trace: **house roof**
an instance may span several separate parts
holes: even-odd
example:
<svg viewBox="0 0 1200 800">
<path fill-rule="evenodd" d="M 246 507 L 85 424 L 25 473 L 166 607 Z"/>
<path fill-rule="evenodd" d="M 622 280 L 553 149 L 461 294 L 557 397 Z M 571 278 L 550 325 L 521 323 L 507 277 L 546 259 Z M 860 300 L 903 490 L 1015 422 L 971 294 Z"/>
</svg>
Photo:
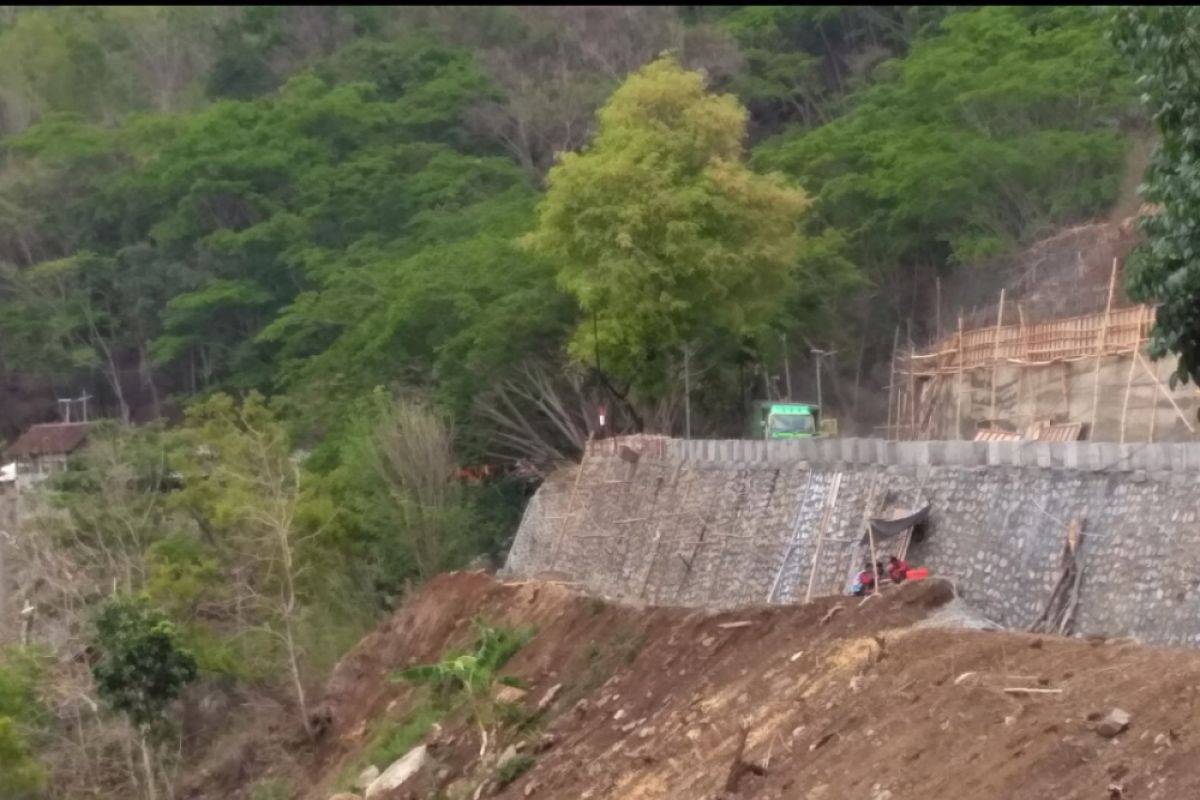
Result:
<svg viewBox="0 0 1200 800">
<path fill-rule="evenodd" d="M 63 455 L 71 453 L 83 444 L 89 427 L 89 423 L 47 423 L 32 426 L 7 449 L 6 454 L 13 458 L 25 458 L 44 455 Z"/>
</svg>

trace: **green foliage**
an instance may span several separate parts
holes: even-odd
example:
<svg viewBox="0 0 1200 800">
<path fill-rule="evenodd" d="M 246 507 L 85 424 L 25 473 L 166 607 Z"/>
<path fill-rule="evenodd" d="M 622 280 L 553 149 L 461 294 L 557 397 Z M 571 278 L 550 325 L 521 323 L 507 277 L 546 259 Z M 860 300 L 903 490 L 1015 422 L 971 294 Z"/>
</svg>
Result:
<svg viewBox="0 0 1200 800">
<path fill-rule="evenodd" d="M 197 667 L 193 655 L 180 645 L 175 626 L 161 614 L 139 599 L 130 597 L 115 597 L 100 608 L 96 621 L 98 646 L 103 657 L 92 669 L 99 694 L 112 708 L 126 715 L 133 724 L 144 730 L 152 730 L 164 723 L 168 707 L 197 676 Z"/>
<path fill-rule="evenodd" d="M 389 720 L 375 735 L 365 753 L 365 763 L 373 765 L 383 770 L 418 745 L 437 721 L 441 718 L 442 712 L 428 704 L 422 704 L 410 713 L 399 719 Z"/>
<path fill-rule="evenodd" d="M 689 341 L 714 328 L 738 336 L 751 335 L 782 315 L 784 299 L 791 293 L 800 244 L 799 218 L 808 203 L 804 195 L 777 175 L 756 175 L 741 164 L 747 114 L 733 97 L 708 95 L 702 75 L 684 70 L 673 60 L 665 57 L 629 78 L 600 112 L 598 135 L 586 152 L 566 155 L 550 172 L 548 192 L 539 209 L 539 227 L 525 240 L 529 249 L 556 262 L 560 284 L 576 298 L 584 312 L 596 319 L 580 325 L 571 343 L 571 354 L 580 362 L 595 362 L 595 348 L 601 350 L 604 368 L 650 395 L 662 393 L 666 374 L 661 365 Z"/>
<path fill-rule="evenodd" d="M 47 773 L 35 758 L 34 747 L 48 719 L 38 696 L 37 688 L 41 672 L 41 661 L 33 651 L 16 648 L 0 650 L 0 783 L 5 789 L 5 796 L 17 800 L 37 796 L 46 783 Z"/>
<path fill-rule="evenodd" d="M 516 630 L 491 626 L 479 618 L 472 620 L 478 636 L 469 654 L 449 655 L 438 663 L 411 667 L 398 671 L 391 676 L 393 681 L 404 681 L 432 686 L 437 694 L 464 702 L 481 733 L 481 754 L 487 750 L 489 733 L 498 721 L 498 712 L 494 694 L 498 685 L 520 685 L 516 679 L 500 676 L 499 671 L 534 635 L 534 629 Z"/>
<path fill-rule="evenodd" d="M 1047 231 L 1050 225 L 1098 213 L 1115 197 L 1124 144 L 1113 122 L 1131 105 L 1131 86 L 1125 69 L 1103 40 L 1103 19 L 1092 7 L 1005 7 L 954 12 L 941 21 L 942 32 L 919 39 L 906 59 L 886 66 L 893 76 L 863 90 L 850 112 L 814 130 L 789 132 L 763 145 L 755 157 L 762 166 L 783 170 L 815 192 L 815 216 L 841 230 L 854 242 L 860 264 L 887 268 L 896 262 L 964 263 L 998 253 L 1013 242 Z"/>
<path fill-rule="evenodd" d="M 517 780 L 536 764 L 536 759 L 528 755 L 518 755 L 508 759 L 499 765 L 497 769 L 497 778 L 498 788 L 504 788 Z"/>
<path fill-rule="evenodd" d="M 1141 194 L 1146 200 L 1159 205 L 1157 212 L 1142 218 L 1141 227 L 1147 241 L 1136 249 L 1128 262 L 1128 286 L 1132 297 L 1158 305 L 1150 352 L 1157 358 L 1173 352 L 1180 360 L 1171 382 L 1192 380 L 1200 383 L 1200 180 L 1195 167 L 1200 154 L 1200 46 L 1196 32 L 1200 24 L 1200 14 L 1194 6 L 1156 7 L 1123 7 L 1116 12 L 1113 29 L 1115 42 L 1138 74 L 1137 86 L 1156 123 L 1160 139 Z"/>
<path fill-rule="evenodd" d="M 0 780 L 5 788 L 5 797 L 20 800 L 37 795 L 46 785 L 47 776 L 45 769 L 38 764 L 34 757 L 30 744 L 19 728 L 17 721 L 10 717 L 0 715 Z"/>
</svg>

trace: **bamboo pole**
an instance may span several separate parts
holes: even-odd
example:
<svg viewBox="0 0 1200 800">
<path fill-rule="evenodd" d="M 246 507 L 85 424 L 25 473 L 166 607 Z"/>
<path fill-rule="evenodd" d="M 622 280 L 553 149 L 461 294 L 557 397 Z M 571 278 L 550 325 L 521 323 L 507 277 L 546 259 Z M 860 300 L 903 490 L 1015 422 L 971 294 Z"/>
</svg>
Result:
<svg viewBox="0 0 1200 800">
<path fill-rule="evenodd" d="M 910 316 L 908 323 L 908 373 L 909 379 L 908 383 L 910 422 L 910 429 L 909 436 L 913 439 L 917 438 L 916 388 L 914 371 L 915 367 L 913 357 L 915 347 L 912 335 L 912 321 Z"/>
<path fill-rule="evenodd" d="M 1153 444 L 1156 427 L 1156 422 L 1158 414 L 1158 403 L 1156 393 L 1151 386 L 1151 402 L 1150 409 L 1151 409 L 1148 433 L 1148 442 Z M 1157 381 L 1158 364 L 1154 364 L 1154 376 Z"/>
<path fill-rule="evenodd" d="M 803 499 L 808 496 L 808 491 L 811 486 L 813 473 L 810 469 L 804 487 L 797 503 L 796 511 L 791 530 L 785 546 L 778 571 L 770 589 L 766 600 L 767 604 L 771 604 L 781 581 L 787 564 L 796 545 L 803 517 Z"/>
<path fill-rule="evenodd" d="M 875 541 L 873 533 L 873 529 L 868 519 L 867 530 L 871 556 L 872 570 L 874 574 L 874 579 L 873 594 L 878 594 L 880 578 Z"/>
<path fill-rule="evenodd" d="M 1105 344 L 1114 291 L 1118 260 L 1114 257 L 1111 269 L 1105 311 L 1099 334 L 1094 369 L 1094 383 L 1091 415 L 1089 429 L 1089 438 L 1094 438 L 1099 392 L 1099 370 Z"/>
<path fill-rule="evenodd" d="M 560 552 L 573 512 L 575 500 L 587 461 L 592 440 L 590 434 L 585 444 L 584 451 L 577 473 L 568 502 L 563 525 L 559 532 L 552 555 L 550 567 L 552 571 L 556 568 Z"/>
<path fill-rule="evenodd" d="M 989 424 L 994 424 L 996 413 L 996 383 L 999 360 L 1000 332 L 1002 324 L 1006 290 L 1002 288 L 999 303 L 997 321 L 994 335 L 991 389 L 991 397 L 989 417 Z"/>
<path fill-rule="evenodd" d="M 896 428 L 892 424 L 898 425 L 899 416 L 897 408 L 895 423 L 893 421 L 893 406 L 896 399 L 896 362 L 900 328 L 898 324 L 895 328 L 894 334 L 889 385 L 888 412 L 888 426 L 887 433 L 889 440 L 895 436 Z"/>
<path fill-rule="evenodd" d="M 1122 409 L 1120 432 L 1120 443 L 1126 442 L 1127 416 L 1134 374 L 1137 363 L 1136 356 L 1131 354 L 1130 361 L 1130 367 L 1128 372 Z M 1140 339 L 1142 322 L 1144 314 L 1144 307 L 1139 307 L 1135 324 L 1135 341 L 1134 350 L 1135 354 L 1140 348 Z M 1153 418 L 1155 407 L 1152 403 L 1151 416 Z"/>
<path fill-rule="evenodd" d="M 817 569 L 824 541 L 826 530 L 835 509 L 843 473 L 839 472 L 834 477 L 827 508 L 823 514 L 818 533 L 818 537 L 810 570 L 810 574 L 805 596 L 805 605 L 811 601 Z"/>
<path fill-rule="evenodd" d="M 1022 360 L 1026 362 L 1030 361 L 1025 322 L 1022 304 L 1018 302 L 1018 310 L 1019 324 L 1018 331 L 1019 337 L 1018 341 Z M 1018 405 L 1024 405 L 1027 386 L 1026 375 L 1027 367 L 1022 366 L 1018 368 Z M 1036 408 L 1031 407 L 1035 404 L 1031 402 L 1027 407 L 1027 427 L 1033 425 L 1036 421 Z"/>
<path fill-rule="evenodd" d="M 1130 367 L 1127 374 L 1127 379 L 1125 387 L 1120 424 L 1120 443 L 1125 443 L 1126 439 L 1127 414 L 1135 369 L 1137 365 L 1137 360 L 1136 355 L 1131 355 L 1130 362 Z"/>
<path fill-rule="evenodd" d="M 958 440 L 963 438 L 961 424 L 962 407 L 964 388 L 965 347 L 963 329 L 963 316 L 960 308 L 958 319 L 958 353 L 957 398 L 955 422 L 955 436 Z"/>
<path fill-rule="evenodd" d="M 1195 431 L 1194 427 L 1183 413 L 1167 388 L 1163 386 L 1156 374 L 1152 371 L 1138 349 L 1135 353 L 1135 355 L 1142 365 L 1146 372 L 1150 375 L 1159 391 L 1165 396 L 1181 420 L 1187 428 L 1189 432 L 1194 433 Z"/>
</svg>

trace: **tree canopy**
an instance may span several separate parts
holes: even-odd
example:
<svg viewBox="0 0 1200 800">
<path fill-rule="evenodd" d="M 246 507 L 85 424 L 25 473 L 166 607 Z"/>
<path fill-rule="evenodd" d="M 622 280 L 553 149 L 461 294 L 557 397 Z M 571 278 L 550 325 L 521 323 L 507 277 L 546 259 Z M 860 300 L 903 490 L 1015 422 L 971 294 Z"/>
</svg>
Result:
<svg viewBox="0 0 1200 800">
<path fill-rule="evenodd" d="M 600 111 L 597 137 L 584 152 L 567 154 L 549 173 L 547 194 L 538 211 L 538 227 L 525 240 L 529 249 L 555 263 L 562 287 L 575 297 L 585 315 L 569 346 L 575 359 L 594 363 L 598 349 L 604 367 L 625 381 L 648 390 L 664 381 L 663 367 L 681 346 L 711 327 L 739 336 L 753 335 L 778 318 L 792 289 L 801 240 L 801 217 L 808 203 L 805 195 L 778 175 L 756 175 L 744 165 L 746 113 L 734 97 L 708 94 L 701 74 L 684 70 L 672 58 L 664 58 L 633 74 Z"/>
<path fill-rule="evenodd" d="M 1190 380 L 1200 383 L 1200 180 L 1195 167 L 1200 158 L 1200 14 L 1195 7 L 1125 7 L 1116 12 L 1113 32 L 1115 41 L 1138 73 L 1137 85 L 1154 118 L 1160 139 L 1141 195 L 1159 208 L 1140 223 L 1148 241 L 1135 251 L 1126 272 L 1130 294 L 1138 299 L 1158 304 L 1150 351 L 1156 358 L 1171 353 L 1178 355 L 1178 367 L 1171 380 Z"/>
</svg>

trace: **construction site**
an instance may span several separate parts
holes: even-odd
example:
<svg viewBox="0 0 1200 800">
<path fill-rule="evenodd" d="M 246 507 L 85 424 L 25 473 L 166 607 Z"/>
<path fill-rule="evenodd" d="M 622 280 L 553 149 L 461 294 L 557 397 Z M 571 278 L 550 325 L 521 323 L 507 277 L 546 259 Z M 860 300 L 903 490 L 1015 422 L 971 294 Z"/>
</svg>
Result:
<svg viewBox="0 0 1200 800">
<path fill-rule="evenodd" d="M 1133 219 L 1120 225 L 1094 224 L 1067 230 L 1023 252 L 1017 277 L 978 306 L 940 308 L 940 292 L 934 338 L 925 348 L 909 341 L 901 348 L 899 329 L 891 367 L 886 431 L 889 439 L 950 440 L 959 439 L 1069 441 L 1081 439 L 1118 442 L 1188 441 L 1195 437 L 1200 392 L 1194 385 L 1172 387 L 1169 378 L 1176 365 L 1172 357 L 1152 361 L 1146 353 L 1155 316 L 1154 306 L 1133 303 L 1124 292 L 1126 259 L 1131 248 Z M 979 291 L 960 290 L 958 296 L 979 298 Z"/>
<path fill-rule="evenodd" d="M 228 764 L 212 764 L 203 787 L 236 790 L 245 777 L 230 764 L 258 763 L 259 773 L 304 770 L 311 782 L 310 800 L 350 789 L 368 798 L 589 798 L 593 800 L 751 799 L 874 800 L 1169 798 L 1200 796 L 1194 704 L 1200 691 L 1200 518 L 1194 500 L 1200 457 L 1195 431 L 1200 391 L 1170 384 L 1171 360 L 1151 361 L 1147 350 L 1155 309 L 1129 301 L 1123 290 L 1129 226 L 1093 225 L 1069 230 L 1027 251 L 1019 280 L 1005 274 L 993 300 L 941 308 L 925 345 L 896 333 L 885 428 L 872 438 L 696 440 L 640 435 L 590 441 L 582 460 L 551 473 L 530 502 L 498 580 L 481 572 L 442 576 L 342 660 L 320 701 L 327 736 L 308 762 L 248 736 Z M 418 690 L 384 679 L 390 670 L 467 651 L 472 616 L 537 631 L 506 668 L 523 687 L 503 695 L 520 722 L 497 729 L 490 758 L 477 753 L 478 734 L 461 714 L 440 720 L 399 760 L 370 761 L 389 730 L 426 708 Z M 892 581 L 879 571 L 895 557 L 908 570 Z M 945 287 L 960 302 L 971 293 Z"/>
</svg>

